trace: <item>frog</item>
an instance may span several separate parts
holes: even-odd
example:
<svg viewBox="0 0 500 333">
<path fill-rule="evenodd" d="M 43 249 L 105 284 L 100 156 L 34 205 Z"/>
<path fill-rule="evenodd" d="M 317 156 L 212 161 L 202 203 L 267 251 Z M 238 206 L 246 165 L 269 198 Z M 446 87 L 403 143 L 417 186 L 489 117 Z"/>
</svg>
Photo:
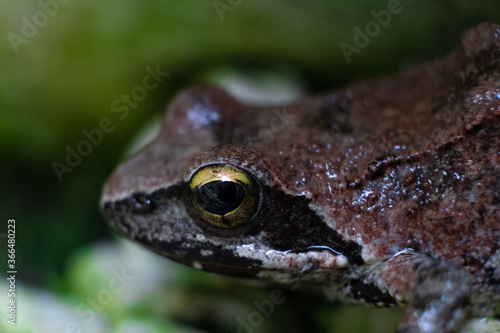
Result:
<svg viewBox="0 0 500 333">
<path fill-rule="evenodd" d="M 284 283 L 304 282 L 319 286 L 324 294 L 352 303 L 375 307 L 407 307 L 396 332 L 458 332 L 466 318 L 499 314 L 500 297 L 500 25 L 486 23 L 465 32 L 457 49 L 436 59 L 387 77 L 370 79 L 279 107 L 257 107 L 243 104 L 220 88 L 204 85 L 187 88 L 170 103 L 162 123 L 162 130 L 151 143 L 117 167 L 104 186 L 100 204 L 105 217 L 118 233 L 171 260 L 200 270 L 224 275 Z"/>
</svg>

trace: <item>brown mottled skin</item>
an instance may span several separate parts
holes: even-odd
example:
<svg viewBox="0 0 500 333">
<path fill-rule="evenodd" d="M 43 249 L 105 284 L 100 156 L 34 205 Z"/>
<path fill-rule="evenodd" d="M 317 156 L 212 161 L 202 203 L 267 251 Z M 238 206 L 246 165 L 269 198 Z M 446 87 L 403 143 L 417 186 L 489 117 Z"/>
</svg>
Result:
<svg viewBox="0 0 500 333">
<path fill-rule="evenodd" d="M 296 105 L 270 109 L 254 109 L 241 104 L 217 88 L 195 87 L 182 93 L 172 103 L 165 118 L 162 132 L 154 142 L 118 168 L 105 186 L 102 202 L 104 212 L 119 232 L 176 261 L 224 274 L 288 281 L 299 278 L 319 282 L 347 299 L 379 306 L 410 305 L 398 332 L 457 332 L 469 308 L 480 316 L 498 312 L 500 296 L 500 25 L 485 24 L 463 34 L 461 48 L 447 56 L 387 78 L 363 82 L 347 89 L 308 99 Z M 233 165 L 247 171 L 261 184 L 264 203 L 256 218 L 242 228 L 221 232 L 206 226 L 188 207 L 185 188 L 191 176 L 199 167 L 213 163 Z M 333 250 L 305 250 L 311 246 L 324 246 Z"/>
</svg>

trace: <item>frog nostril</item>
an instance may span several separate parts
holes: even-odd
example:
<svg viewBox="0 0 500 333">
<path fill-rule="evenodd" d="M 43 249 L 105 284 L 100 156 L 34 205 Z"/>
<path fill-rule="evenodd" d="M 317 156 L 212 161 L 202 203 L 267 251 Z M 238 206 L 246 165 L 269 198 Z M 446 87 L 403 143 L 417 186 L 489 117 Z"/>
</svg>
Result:
<svg viewBox="0 0 500 333">
<path fill-rule="evenodd" d="M 143 214 L 151 212 L 154 208 L 154 204 L 150 198 L 149 198 L 144 194 L 134 194 L 132 197 L 132 202 L 133 206 L 132 209 L 134 213 Z"/>
</svg>

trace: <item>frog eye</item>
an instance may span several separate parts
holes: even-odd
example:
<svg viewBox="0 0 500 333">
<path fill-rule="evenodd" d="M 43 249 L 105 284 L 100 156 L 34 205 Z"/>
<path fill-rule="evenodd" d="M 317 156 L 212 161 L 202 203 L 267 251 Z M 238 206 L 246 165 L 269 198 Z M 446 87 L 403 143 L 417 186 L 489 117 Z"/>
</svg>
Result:
<svg viewBox="0 0 500 333">
<path fill-rule="evenodd" d="M 200 168 L 192 177 L 189 184 L 191 205 L 203 220 L 212 226 L 225 229 L 238 227 L 250 221 L 257 211 L 260 201 L 259 188 L 255 180 L 244 171 L 238 168 L 228 165 L 216 164 Z"/>
</svg>

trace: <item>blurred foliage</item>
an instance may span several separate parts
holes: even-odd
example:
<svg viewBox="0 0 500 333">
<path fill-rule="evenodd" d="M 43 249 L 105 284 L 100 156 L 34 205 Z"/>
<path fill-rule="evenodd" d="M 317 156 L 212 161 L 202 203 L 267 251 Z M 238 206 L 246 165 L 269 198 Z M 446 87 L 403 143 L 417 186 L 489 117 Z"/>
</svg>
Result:
<svg viewBox="0 0 500 333">
<path fill-rule="evenodd" d="M 57 288 L 70 254 L 79 247 L 109 237 L 108 228 L 98 209 L 101 186 L 116 165 L 123 148 L 136 129 L 151 116 L 161 114 L 172 95 L 197 80 L 203 73 L 218 68 L 257 68 L 261 70 L 290 69 L 302 77 L 312 93 L 347 84 L 358 79 L 394 72 L 444 53 L 456 46 L 463 31 L 485 21 L 500 21 L 500 4 L 499 0 L 401 1 L 402 12 L 392 16 L 390 23 L 347 63 L 339 46 L 340 42 L 353 43 L 355 26 L 362 27 L 373 18 L 370 12 L 385 9 L 388 1 L 297 1 L 241 1 L 234 7 L 226 1 L 135 0 L 113 1 L 2 1 L 0 15 L 2 41 L 0 45 L 0 136 L 2 188 L 0 195 L 2 222 L 12 217 L 17 220 L 18 265 L 23 281 Z M 111 119 L 115 128 L 69 173 L 63 174 L 63 181 L 59 181 L 52 167 L 54 161 L 65 163 L 67 146 L 74 148 L 84 137 L 82 131 L 97 128 L 103 118 Z M 142 83 L 148 65 L 153 68 L 158 65 L 170 75 L 122 120 L 110 110 L 113 101 Z M 12 35 L 23 36 L 28 20 L 32 25 L 34 19 L 39 25 L 23 43 L 13 47 Z M 226 4 L 231 8 L 220 15 L 214 5 L 220 3 Z M 44 5 L 48 9 L 47 20 L 43 20 Z"/>
</svg>

